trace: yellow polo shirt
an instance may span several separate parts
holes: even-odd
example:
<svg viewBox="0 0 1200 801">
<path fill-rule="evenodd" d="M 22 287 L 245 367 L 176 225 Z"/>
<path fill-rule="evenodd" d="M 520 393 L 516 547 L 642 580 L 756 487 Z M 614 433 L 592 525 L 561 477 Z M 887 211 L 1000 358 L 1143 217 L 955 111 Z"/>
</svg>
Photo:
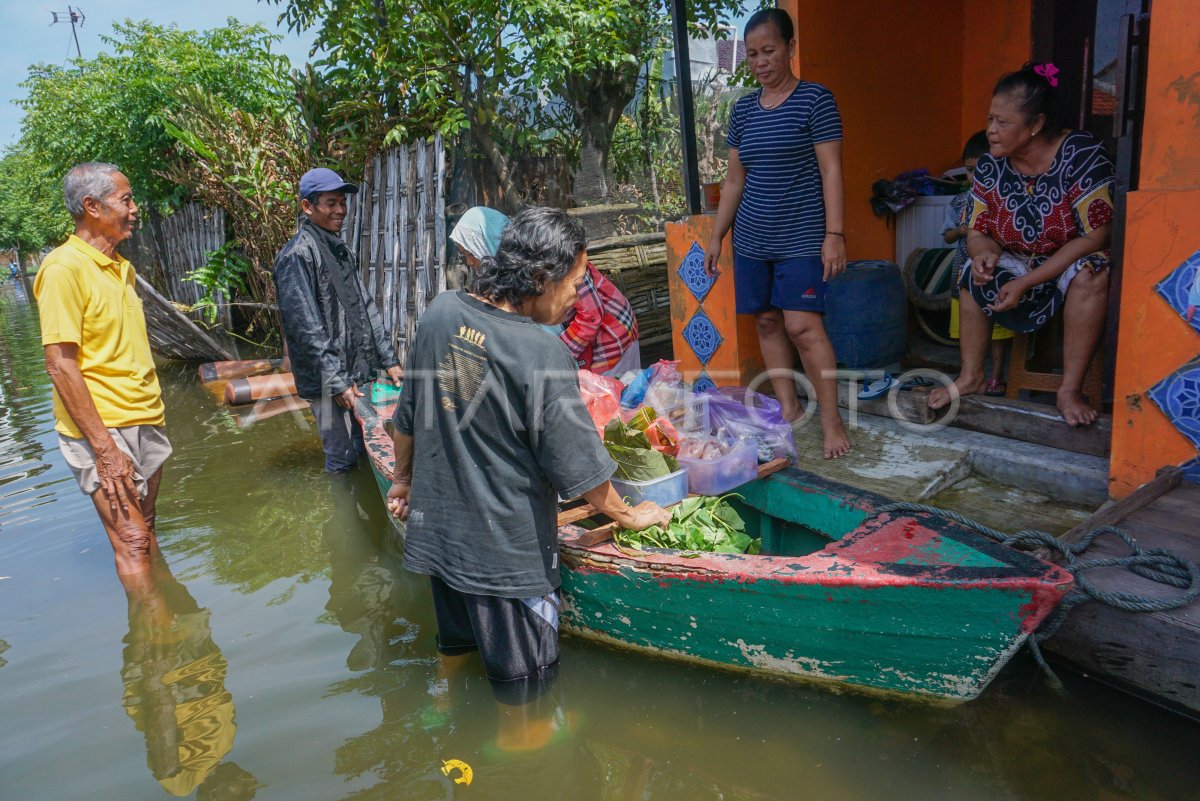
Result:
<svg viewBox="0 0 1200 801">
<path fill-rule="evenodd" d="M 160 388 L 148 341 L 142 302 L 136 293 L 135 269 L 122 257 L 110 258 L 74 235 L 47 256 L 36 274 L 34 289 L 40 316 L 42 344 L 71 343 L 78 344 L 78 365 L 100 417 L 107 428 L 165 424 Z M 75 439 L 83 437 L 55 391 L 52 398 L 57 431 Z"/>
</svg>

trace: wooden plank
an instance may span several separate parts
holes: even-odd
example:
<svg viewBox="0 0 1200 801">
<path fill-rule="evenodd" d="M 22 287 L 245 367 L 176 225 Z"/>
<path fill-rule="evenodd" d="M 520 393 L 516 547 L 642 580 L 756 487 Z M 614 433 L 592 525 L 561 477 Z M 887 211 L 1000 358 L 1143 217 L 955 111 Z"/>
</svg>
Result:
<svg viewBox="0 0 1200 801">
<path fill-rule="evenodd" d="M 1045 647 L 1100 680 L 1171 709 L 1200 719 L 1200 601 L 1186 607 L 1149 613 L 1134 613 L 1098 603 L 1087 603 L 1072 611 L 1056 635 L 1045 643 Z M 1120 525 L 1145 549 L 1162 548 L 1195 563 L 1200 562 L 1200 539 L 1197 535 L 1196 493 L 1191 485 L 1179 485 L 1181 472 L 1175 468 L 1164 472 L 1120 502 L 1094 515 L 1079 531 L 1106 524 Z M 1178 598 L 1184 591 L 1123 570 L 1099 569 L 1088 572 L 1087 578 L 1097 589 L 1131 593 L 1156 598 Z M 1118 539 L 1101 538 L 1082 556 L 1083 560 L 1125 556 L 1128 549 Z"/>
<path fill-rule="evenodd" d="M 1188 539 L 1200 542 L 1200 538 L 1197 534 L 1198 523 L 1193 519 L 1180 516 L 1161 508 L 1157 502 L 1148 507 L 1137 511 L 1124 519 L 1119 525 L 1127 528 L 1135 523 L 1142 523 L 1147 524 L 1163 531 L 1172 532 Z"/>
<path fill-rule="evenodd" d="M 1060 656 L 1088 675 L 1176 712 L 1200 719 L 1200 639 L 1195 631 L 1157 613 L 1145 614 L 1132 613 L 1089 602 L 1074 609 L 1056 634 L 1042 645 L 1044 649 Z"/>
<path fill-rule="evenodd" d="M 925 425 L 933 422 L 935 415 L 928 407 L 926 395 L 913 391 L 901 391 L 896 393 L 895 401 L 898 410 L 905 419 L 916 424 Z M 886 395 L 877 399 L 861 400 L 854 396 L 854 407 L 858 412 L 887 417 L 894 417 Z M 849 383 L 838 382 L 839 404 L 842 408 L 851 409 Z"/>
<path fill-rule="evenodd" d="M 1180 484 L 1182 472 L 1179 468 L 1170 468 L 1159 473 L 1156 478 L 1141 487 L 1122 500 L 1099 510 L 1082 523 L 1064 534 L 1061 538 L 1064 542 L 1072 543 L 1076 542 L 1089 531 L 1105 525 L 1117 525 L 1128 516 L 1151 503 Z"/>
<path fill-rule="evenodd" d="M 398 234 L 400 238 L 400 254 L 398 259 L 396 280 L 398 289 L 397 315 L 392 334 L 400 359 L 407 359 L 407 348 L 410 341 L 410 323 L 409 307 L 412 253 L 412 244 L 409 234 L 409 224 L 413 206 L 411 198 L 412 186 L 410 167 L 409 149 L 405 147 L 399 150 L 399 173 L 402 177 L 399 198 Z"/>
<path fill-rule="evenodd" d="M 588 246 L 589 255 L 615 249 L 621 249 L 641 245 L 648 245 L 665 244 L 665 230 L 656 232 L 607 237 L 590 242 Z"/>
<path fill-rule="evenodd" d="M 612 538 L 614 532 L 616 528 L 616 522 L 610 522 L 579 535 L 575 539 L 575 543 L 583 547 L 591 547 L 602 543 Z"/>
<path fill-rule="evenodd" d="M 138 276 L 137 281 L 138 294 L 143 298 L 143 305 L 146 310 L 148 332 L 153 327 L 156 336 L 151 340 L 153 345 L 156 338 L 164 356 L 188 360 L 233 360 L 234 356 L 202 330 L 190 319 L 179 311 L 145 280 Z M 175 342 L 175 347 L 166 347 L 171 342 Z"/>
<path fill-rule="evenodd" d="M 1196 524 L 1195 532 L 1200 536 L 1200 486 L 1181 482 L 1154 503 L 1155 508 L 1178 515 L 1183 518 L 1189 519 Z"/>
<path fill-rule="evenodd" d="M 581 506 L 576 507 L 562 511 L 558 515 L 557 523 L 560 527 L 564 525 L 572 524 L 596 514 L 597 510 L 590 504 L 585 503 Z"/>
<path fill-rule="evenodd" d="M 758 478 L 762 479 L 775 473 L 780 471 L 788 466 L 792 462 L 788 459 L 784 458 L 778 458 L 759 465 L 758 470 Z"/>
<path fill-rule="evenodd" d="M 1146 514 L 1146 509 L 1120 522 L 1119 527 L 1133 538 L 1142 549 L 1163 548 L 1183 558 L 1200 563 L 1200 538 L 1195 537 L 1192 532 L 1181 531 L 1159 525 L 1158 518 Z M 1086 560 L 1128 555 L 1128 548 L 1119 538 L 1108 536 L 1097 539 L 1082 557 Z"/>
<path fill-rule="evenodd" d="M 1053 447 L 1069 451 L 1105 457 L 1109 453 L 1112 429 L 1111 416 L 1102 414 L 1092 426 L 1072 427 L 1066 424 L 1055 407 L 1024 401 L 973 395 L 961 398 L 959 411 L 951 425 L 955 427 Z M 914 390 L 912 394 L 919 396 L 927 402 L 928 390 Z"/>
<path fill-rule="evenodd" d="M 446 291 L 446 250 L 447 246 L 446 217 L 446 159 L 444 138 L 439 133 L 434 140 L 436 162 L 435 169 L 435 186 L 436 198 L 434 212 L 434 237 L 437 274 L 435 292 L 440 293 Z"/>
</svg>

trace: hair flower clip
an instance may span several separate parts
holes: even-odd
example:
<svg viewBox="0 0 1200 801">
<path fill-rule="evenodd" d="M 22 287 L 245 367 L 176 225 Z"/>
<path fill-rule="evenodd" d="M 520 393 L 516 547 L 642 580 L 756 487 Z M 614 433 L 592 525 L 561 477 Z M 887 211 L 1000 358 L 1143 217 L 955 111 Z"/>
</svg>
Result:
<svg viewBox="0 0 1200 801">
<path fill-rule="evenodd" d="M 1039 75 L 1045 78 L 1051 87 L 1058 87 L 1058 81 L 1057 76 L 1059 69 L 1052 63 L 1048 62 L 1034 66 L 1034 71 Z"/>
</svg>

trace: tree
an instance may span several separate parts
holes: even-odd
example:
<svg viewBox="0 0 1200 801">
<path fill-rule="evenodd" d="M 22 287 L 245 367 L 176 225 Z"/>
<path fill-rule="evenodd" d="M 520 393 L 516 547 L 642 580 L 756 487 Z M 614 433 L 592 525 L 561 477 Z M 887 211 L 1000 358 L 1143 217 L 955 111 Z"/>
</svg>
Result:
<svg viewBox="0 0 1200 801">
<path fill-rule="evenodd" d="M 196 86 L 251 114 L 282 108 L 292 103 L 288 59 L 270 52 L 271 44 L 280 38 L 258 25 L 245 26 L 230 18 L 225 27 L 202 32 L 184 31 L 143 21 L 114 24 L 113 34 L 102 39 L 112 49 L 92 59 L 74 60 L 69 67 L 46 64 L 32 65 L 22 86 L 29 94 L 17 103 L 24 111 L 21 136 L 14 151 L 37 166 L 39 196 L 59 196 L 62 176 L 72 165 L 86 161 L 107 161 L 119 165 L 132 184 L 140 202 L 166 209 L 184 199 L 187 191 L 162 175 L 179 157 L 162 121 L 165 115 L 179 107 L 179 90 Z M 62 200 L 57 198 L 55 219 L 65 219 Z"/>
<path fill-rule="evenodd" d="M 271 267 L 276 255 L 295 231 L 298 210 L 296 194 L 301 175 L 317 163 L 302 125 L 298 108 L 266 111 L 256 115 L 240 109 L 203 90 L 192 88 L 179 90 L 176 108 L 162 116 L 167 131 L 188 157 L 177 161 L 162 177 L 191 191 L 198 200 L 225 210 L 233 239 L 210 257 L 207 266 L 190 276 L 210 293 L 219 290 L 227 296 L 243 291 L 253 303 L 271 305 L 275 298 Z M 251 325 L 266 315 L 256 314 L 251 318 Z"/>
<path fill-rule="evenodd" d="M 53 175 L 45 164 L 28 151 L 12 148 L 0 161 L 0 246 L 15 247 L 23 253 L 35 252 L 48 244 L 61 242 L 72 229 L 61 194 L 61 175 Z"/>
<path fill-rule="evenodd" d="M 552 154 L 577 159 L 576 183 L 586 196 L 601 197 L 608 192 L 604 179 L 612 137 L 623 110 L 635 96 L 642 67 L 665 45 L 668 17 L 662 0 L 271 0 L 282 6 L 281 20 L 296 30 L 316 29 L 315 45 L 329 54 L 320 63 L 328 80 L 347 98 L 336 110 L 347 119 L 373 116 L 388 142 L 405 141 L 435 132 L 467 134 L 509 198 L 508 206 L 520 205 L 514 178 L 516 164 L 522 156 Z M 717 21 L 741 8 L 740 0 L 696 0 L 689 4 L 695 20 L 714 28 Z"/>
</svg>

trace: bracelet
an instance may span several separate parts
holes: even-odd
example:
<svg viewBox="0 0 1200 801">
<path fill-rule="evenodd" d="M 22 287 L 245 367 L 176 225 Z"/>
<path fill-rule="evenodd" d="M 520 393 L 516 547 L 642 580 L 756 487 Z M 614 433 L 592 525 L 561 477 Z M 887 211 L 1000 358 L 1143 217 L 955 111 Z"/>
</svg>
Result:
<svg viewBox="0 0 1200 801">
<path fill-rule="evenodd" d="M 827 235 L 832 235 L 841 237 L 845 240 L 845 236 L 843 232 L 826 230 L 825 233 Z"/>
</svg>

